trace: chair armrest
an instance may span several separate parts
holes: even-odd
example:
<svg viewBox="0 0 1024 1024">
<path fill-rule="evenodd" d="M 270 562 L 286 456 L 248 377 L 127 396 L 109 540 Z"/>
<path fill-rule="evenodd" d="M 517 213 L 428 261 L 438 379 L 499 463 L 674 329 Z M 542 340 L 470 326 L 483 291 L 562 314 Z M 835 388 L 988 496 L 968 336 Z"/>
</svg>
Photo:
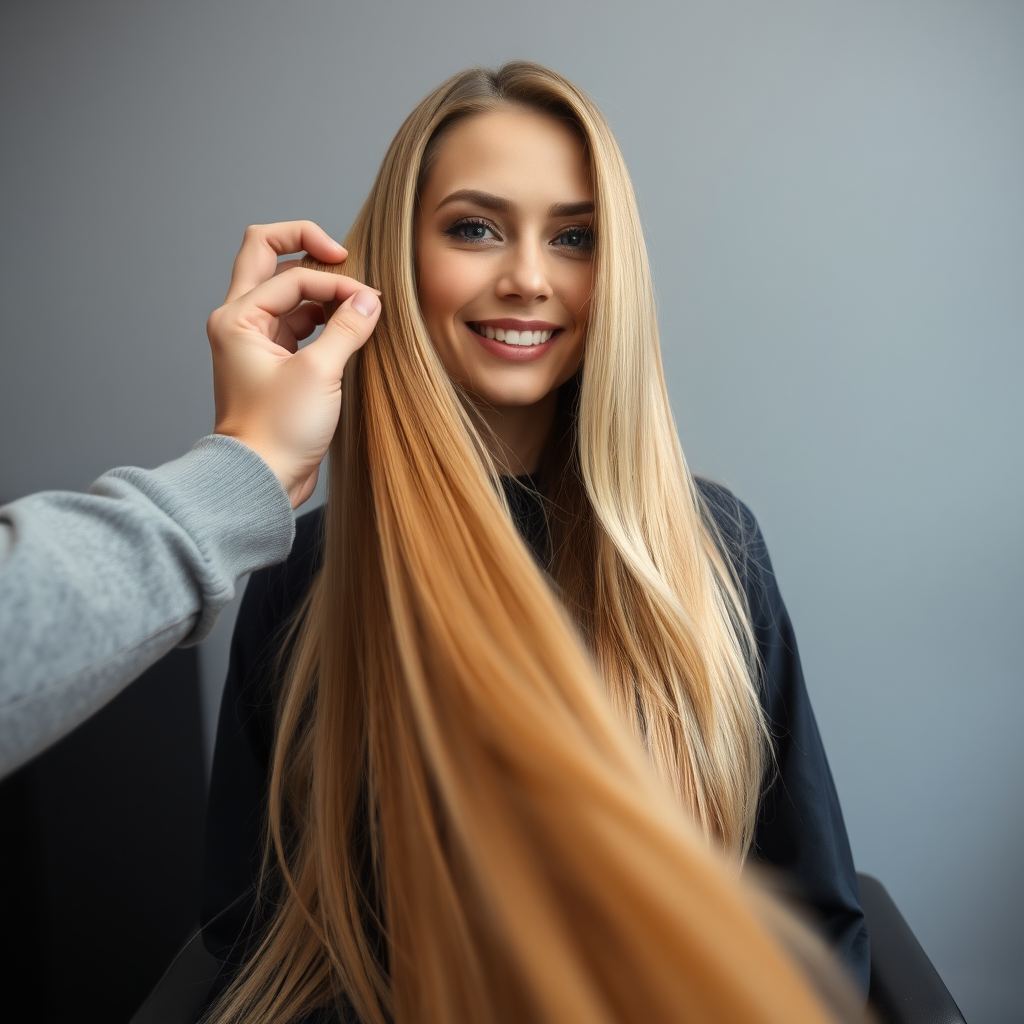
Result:
<svg viewBox="0 0 1024 1024">
<path fill-rule="evenodd" d="M 871 945 L 871 977 L 870 1002 L 881 1024 L 966 1024 L 964 1017 L 908 925 L 882 884 L 871 875 L 857 874 Z M 197 931 L 174 960 L 148 998 L 132 1018 L 130 1024 L 191 1024 L 207 997 L 221 965 L 203 946 L 201 931 Z"/>
<path fill-rule="evenodd" d="M 964 1017 L 929 959 L 883 885 L 873 876 L 858 873 L 857 877 L 869 935 L 871 954 L 871 983 L 869 1000 L 881 1024 L 966 1024 Z"/>
<path fill-rule="evenodd" d="M 220 962 L 205 949 L 201 930 L 196 932 L 178 954 L 143 1004 L 132 1017 L 130 1024 L 191 1024 L 206 1000 L 220 969 Z"/>
</svg>

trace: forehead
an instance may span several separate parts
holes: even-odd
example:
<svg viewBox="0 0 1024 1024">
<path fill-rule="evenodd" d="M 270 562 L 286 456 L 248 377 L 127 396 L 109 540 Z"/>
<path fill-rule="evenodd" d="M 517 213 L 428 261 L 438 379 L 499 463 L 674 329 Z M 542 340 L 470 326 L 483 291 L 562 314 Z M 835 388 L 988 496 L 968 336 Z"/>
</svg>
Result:
<svg viewBox="0 0 1024 1024">
<path fill-rule="evenodd" d="M 534 200 L 543 203 L 581 201 L 593 198 L 586 152 L 579 138 L 571 128 L 554 117 L 533 111 L 501 110 L 472 116 L 457 124 L 443 142 L 421 190 L 426 210 L 452 192 L 464 189 L 483 190 L 524 204 Z"/>
</svg>

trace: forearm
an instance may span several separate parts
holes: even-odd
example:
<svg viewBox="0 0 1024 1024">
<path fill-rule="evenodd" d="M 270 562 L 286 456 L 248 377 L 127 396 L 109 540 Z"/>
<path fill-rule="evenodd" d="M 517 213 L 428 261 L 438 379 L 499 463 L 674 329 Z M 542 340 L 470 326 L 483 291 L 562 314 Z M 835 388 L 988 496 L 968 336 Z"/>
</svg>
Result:
<svg viewBox="0 0 1024 1024">
<path fill-rule="evenodd" d="M 0 509 L 0 774 L 5 774 L 83 721 L 175 645 L 197 643 L 210 630 L 221 608 L 232 598 L 238 577 L 285 558 L 295 533 L 289 499 L 263 461 L 237 440 L 211 435 L 181 458 L 151 471 L 130 468 L 111 471 L 96 481 L 88 494 L 50 492 L 27 497 Z"/>
</svg>

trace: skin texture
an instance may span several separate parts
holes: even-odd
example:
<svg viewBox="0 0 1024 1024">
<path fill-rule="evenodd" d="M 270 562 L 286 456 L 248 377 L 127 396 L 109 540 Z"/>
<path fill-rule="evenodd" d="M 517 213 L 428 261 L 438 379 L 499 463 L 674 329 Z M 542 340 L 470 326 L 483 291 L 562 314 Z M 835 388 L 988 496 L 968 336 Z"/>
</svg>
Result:
<svg viewBox="0 0 1024 1024">
<path fill-rule="evenodd" d="M 501 468 L 514 474 L 535 472 L 554 419 L 557 388 L 574 374 L 582 360 L 593 277 L 592 243 L 593 199 L 586 152 L 576 135 L 558 120 L 530 111 L 511 109 L 477 115 L 457 124 L 444 141 L 422 186 L 416 222 L 416 252 L 419 298 L 430 336 L 449 374 L 464 386 L 494 434 L 493 454 Z M 558 329 L 548 343 L 527 350 L 485 341 L 474 325 L 493 320 L 541 323 Z"/>
<path fill-rule="evenodd" d="M 342 374 L 349 356 L 369 338 L 379 316 L 380 302 L 377 293 L 354 279 L 297 266 L 298 260 L 278 261 L 279 256 L 304 250 L 324 263 L 341 263 L 347 256 L 346 250 L 310 221 L 299 221 L 247 227 L 224 304 L 212 313 L 206 326 L 212 352 L 216 414 L 215 432 L 235 437 L 260 455 L 276 475 L 295 509 L 304 502 L 314 490 L 320 466 L 340 416 Z M 300 350 L 297 345 L 324 321 L 323 302 L 342 303 L 317 339 Z"/>
</svg>

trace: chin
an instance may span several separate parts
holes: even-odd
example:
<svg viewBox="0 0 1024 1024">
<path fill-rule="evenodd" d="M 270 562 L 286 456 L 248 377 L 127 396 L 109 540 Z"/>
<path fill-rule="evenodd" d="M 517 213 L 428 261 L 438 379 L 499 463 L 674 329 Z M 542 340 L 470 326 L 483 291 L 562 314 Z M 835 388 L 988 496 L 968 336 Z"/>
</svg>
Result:
<svg viewBox="0 0 1024 1024">
<path fill-rule="evenodd" d="M 549 380 L 495 381 L 478 381 L 466 387 L 467 393 L 477 402 L 496 408 L 522 408 L 536 405 L 558 387 L 557 382 Z"/>
</svg>

